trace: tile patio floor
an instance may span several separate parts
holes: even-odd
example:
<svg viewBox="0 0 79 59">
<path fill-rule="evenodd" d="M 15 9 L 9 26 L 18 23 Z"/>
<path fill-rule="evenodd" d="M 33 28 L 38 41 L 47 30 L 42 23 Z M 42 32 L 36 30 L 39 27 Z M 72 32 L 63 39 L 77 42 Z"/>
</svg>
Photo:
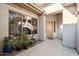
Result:
<svg viewBox="0 0 79 59">
<path fill-rule="evenodd" d="M 49 40 L 45 40 L 44 42 L 42 42 L 39 44 L 33 47 L 23 51 L 16 55 L 19 56 L 78 56 L 78 55 L 75 49 L 73 49 L 65 47 L 62 46 L 61 40 L 57 39 L 53 39 Z"/>
</svg>

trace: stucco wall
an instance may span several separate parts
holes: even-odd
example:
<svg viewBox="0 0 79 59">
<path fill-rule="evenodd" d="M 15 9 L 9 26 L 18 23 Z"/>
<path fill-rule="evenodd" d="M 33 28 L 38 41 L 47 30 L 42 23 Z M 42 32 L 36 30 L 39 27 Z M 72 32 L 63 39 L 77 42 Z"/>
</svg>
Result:
<svg viewBox="0 0 79 59">
<path fill-rule="evenodd" d="M 4 5 L 0 4 L 0 52 L 2 50 L 3 42 L 4 39 L 3 38 L 8 36 L 8 8 Z"/>
<path fill-rule="evenodd" d="M 62 16 L 63 18 L 62 13 L 58 13 L 57 16 L 57 38 L 59 39 L 63 39 L 63 21 Z"/>
</svg>

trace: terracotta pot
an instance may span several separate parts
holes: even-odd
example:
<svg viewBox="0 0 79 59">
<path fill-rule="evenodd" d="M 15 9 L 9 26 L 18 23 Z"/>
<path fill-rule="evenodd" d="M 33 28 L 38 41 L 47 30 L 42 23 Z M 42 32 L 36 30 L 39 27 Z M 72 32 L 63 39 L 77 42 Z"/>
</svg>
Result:
<svg viewBox="0 0 79 59">
<path fill-rule="evenodd" d="M 17 48 L 15 50 L 19 51 L 23 49 L 19 47 L 15 47 Z"/>
</svg>

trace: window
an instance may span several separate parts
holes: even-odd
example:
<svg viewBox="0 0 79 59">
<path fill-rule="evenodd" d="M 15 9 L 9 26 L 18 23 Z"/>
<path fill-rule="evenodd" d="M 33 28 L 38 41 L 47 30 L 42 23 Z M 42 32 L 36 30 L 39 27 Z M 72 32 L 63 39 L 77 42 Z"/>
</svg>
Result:
<svg viewBox="0 0 79 59">
<path fill-rule="evenodd" d="M 29 35 L 33 34 L 37 34 L 37 19 L 29 16 L 18 13 L 10 10 L 9 13 L 9 36 L 12 37 L 10 36 L 15 36 L 17 34 L 27 33 Z"/>
</svg>

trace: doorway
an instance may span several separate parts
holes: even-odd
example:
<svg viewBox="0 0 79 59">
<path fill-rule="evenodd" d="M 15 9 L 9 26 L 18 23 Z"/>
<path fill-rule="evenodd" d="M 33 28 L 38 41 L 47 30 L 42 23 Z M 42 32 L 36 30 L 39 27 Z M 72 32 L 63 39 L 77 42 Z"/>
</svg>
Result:
<svg viewBox="0 0 79 59">
<path fill-rule="evenodd" d="M 47 34 L 47 38 L 51 39 L 54 38 L 55 26 L 55 21 L 47 21 L 46 24 L 46 28 Z"/>
</svg>

